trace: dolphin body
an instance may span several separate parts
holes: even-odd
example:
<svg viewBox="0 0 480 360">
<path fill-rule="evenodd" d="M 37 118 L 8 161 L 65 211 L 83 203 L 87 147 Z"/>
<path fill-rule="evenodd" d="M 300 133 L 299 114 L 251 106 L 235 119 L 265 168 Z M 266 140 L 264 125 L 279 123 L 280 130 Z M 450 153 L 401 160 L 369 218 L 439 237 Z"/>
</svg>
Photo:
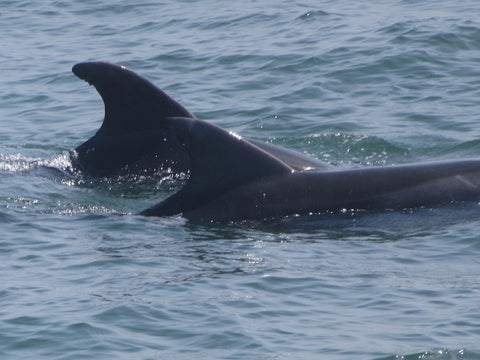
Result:
<svg viewBox="0 0 480 360">
<path fill-rule="evenodd" d="M 195 221 L 222 222 L 275 218 L 292 215 L 301 215 L 346 209 L 360 209 L 375 210 L 398 209 L 437 205 L 462 201 L 476 201 L 480 199 L 480 160 L 474 160 L 395 166 L 322 170 L 296 170 L 284 162 L 250 142 L 214 125 L 203 122 L 194 122 L 189 118 L 176 119 L 172 127 L 179 138 L 184 140 L 191 159 L 190 177 L 182 190 L 140 214 L 150 216 L 168 216 L 178 214 Z"/>
<path fill-rule="evenodd" d="M 170 216 L 180 214 L 191 221 L 224 222 L 265 219 L 349 209 L 386 210 L 440 205 L 458 202 L 480 200 L 480 160 L 470 160 L 394 166 L 342 169 L 334 168 L 298 153 L 260 142 L 248 140 L 212 124 L 197 119 L 154 85 L 127 69 L 106 63 L 83 63 L 74 66 L 73 72 L 96 87 L 105 102 L 105 120 L 96 135 L 73 151 L 72 162 L 76 167 L 93 175 L 127 170 L 140 172 L 170 165 L 175 171 L 189 171 L 190 175 L 185 185 L 178 192 L 139 214 L 147 216 Z"/>
</svg>

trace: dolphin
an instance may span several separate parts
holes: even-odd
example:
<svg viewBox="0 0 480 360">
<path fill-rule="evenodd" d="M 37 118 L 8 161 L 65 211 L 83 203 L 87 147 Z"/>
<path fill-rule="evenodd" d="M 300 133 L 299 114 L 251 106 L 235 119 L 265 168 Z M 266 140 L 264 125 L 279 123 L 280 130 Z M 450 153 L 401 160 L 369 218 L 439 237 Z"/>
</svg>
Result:
<svg viewBox="0 0 480 360">
<path fill-rule="evenodd" d="M 75 75 L 95 86 L 105 104 L 105 119 L 96 134 L 71 152 L 72 167 L 79 172 L 93 176 L 110 176 L 122 174 L 149 174 L 166 170 L 176 173 L 186 172 L 190 175 L 183 187 L 176 193 L 139 214 L 147 216 L 167 216 L 180 215 L 192 221 L 215 222 L 229 222 L 275 218 L 293 215 L 304 215 L 347 209 L 384 210 L 434 206 L 459 202 L 480 201 L 480 160 L 471 160 L 427 163 L 407 165 L 347 169 L 334 167 L 294 151 L 258 141 L 245 139 L 232 132 L 198 119 L 182 106 L 146 79 L 125 67 L 103 62 L 78 63 L 72 69 Z"/>
<path fill-rule="evenodd" d="M 346 209 L 381 210 L 434 206 L 459 202 L 480 200 L 480 160 L 471 160 L 427 163 L 409 165 L 342 169 L 296 169 L 278 157 L 246 139 L 212 124 L 187 118 L 167 119 L 168 127 L 183 145 L 189 156 L 191 165 L 190 176 L 184 186 L 178 192 L 139 214 L 147 216 L 170 216 L 180 214 L 189 220 L 205 222 L 229 222 L 270 219 L 294 215 L 305 215 Z"/>
<path fill-rule="evenodd" d="M 103 123 L 94 136 L 70 152 L 70 157 L 73 170 L 89 176 L 98 177 L 106 177 L 127 174 L 139 174 L 150 175 L 156 173 L 188 173 L 191 167 L 189 155 L 185 148 L 168 124 L 175 118 L 188 118 L 193 122 L 200 121 L 180 104 L 149 81 L 126 67 L 104 62 L 86 62 L 74 65 L 72 71 L 77 76 L 95 87 L 104 102 L 105 112 Z M 323 162 L 292 150 L 286 149 L 260 141 L 250 140 L 251 143 L 281 160 L 296 170 L 311 168 L 326 169 L 331 166 Z"/>
</svg>

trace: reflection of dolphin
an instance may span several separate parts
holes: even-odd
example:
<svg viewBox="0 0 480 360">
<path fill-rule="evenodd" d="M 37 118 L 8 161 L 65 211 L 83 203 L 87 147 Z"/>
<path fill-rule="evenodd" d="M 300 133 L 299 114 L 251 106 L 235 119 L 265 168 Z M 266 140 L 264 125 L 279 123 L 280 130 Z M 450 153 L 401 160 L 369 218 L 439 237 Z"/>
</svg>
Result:
<svg viewBox="0 0 480 360">
<path fill-rule="evenodd" d="M 196 118 L 190 112 L 150 82 L 127 68 L 103 62 L 79 63 L 72 68 L 75 75 L 95 86 L 104 101 L 105 109 L 105 117 L 102 125 L 94 136 L 71 152 L 72 167 L 76 170 L 92 176 L 111 176 L 128 173 L 132 174 L 150 174 L 155 172 L 170 171 L 176 173 L 187 172 L 190 168 L 190 157 L 178 139 L 166 125 L 173 117 Z M 308 168 L 328 168 L 327 164 L 291 150 L 284 149 L 274 145 L 256 141 L 250 141 L 255 145 L 277 157 L 296 170 Z"/>
<path fill-rule="evenodd" d="M 188 219 L 204 221 L 232 221 L 248 219 L 259 219 L 343 209 L 373 209 L 382 210 L 437 205 L 454 202 L 480 200 L 480 160 L 476 160 L 389 167 L 376 167 L 347 170 L 332 169 L 323 163 L 292 151 L 259 142 L 246 140 L 214 125 L 198 120 L 181 106 L 149 82 L 127 69 L 106 63 L 86 63 L 77 65 L 72 69 L 76 75 L 92 84 L 97 88 L 105 103 L 105 120 L 96 135 L 73 151 L 72 160 L 74 167 L 92 175 L 111 175 L 124 172 L 151 172 L 168 167 L 175 171 L 190 171 L 190 176 L 182 190 L 140 214 L 151 216 L 166 216 L 181 214 Z"/>
</svg>

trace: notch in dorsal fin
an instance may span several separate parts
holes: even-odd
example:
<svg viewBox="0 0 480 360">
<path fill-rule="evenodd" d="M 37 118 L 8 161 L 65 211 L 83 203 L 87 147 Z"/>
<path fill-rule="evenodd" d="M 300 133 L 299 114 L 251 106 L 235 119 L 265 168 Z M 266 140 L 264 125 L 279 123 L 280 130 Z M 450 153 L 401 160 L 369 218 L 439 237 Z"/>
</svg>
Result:
<svg viewBox="0 0 480 360">
<path fill-rule="evenodd" d="M 142 212 L 141 215 L 154 216 L 168 216 L 190 211 L 218 197 L 230 190 L 254 180 L 273 175 L 293 172 L 292 168 L 270 154 L 237 135 L 212 124 L 187 118 L 173 118 L 168 120 L 172 129 L 177 135 L 189 153 L 191 165 L 190 177 L 186 184 L 180 191 L 156 205 Z"/>
<path fill-rule="evenodd" d="M 86 62 L 77 64 L 72 69 L 74 74 L 94 86 L 102 97 L 105 107 L 105 117 L 99 133 L 110 135 L 119 135 L 131 132 L 148 130 L 158 128 L 167 117 L 183 117 L 195 119 L 196 118 L 181 105 L 149 81 L 132 71 L 124 67 L 105 62 Z"/>
</svg>

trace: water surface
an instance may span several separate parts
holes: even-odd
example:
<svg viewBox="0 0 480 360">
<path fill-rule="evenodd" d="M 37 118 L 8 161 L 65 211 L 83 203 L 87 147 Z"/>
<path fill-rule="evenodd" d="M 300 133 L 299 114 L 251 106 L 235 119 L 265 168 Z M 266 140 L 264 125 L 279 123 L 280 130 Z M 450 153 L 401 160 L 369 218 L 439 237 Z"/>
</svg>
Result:
<svg viewBox="0 0 480 360">
<path fill-rule="evenodd" d="M 480 265 L 479 210 L 476 204 L 378 214 L 349 213 L 314 218 L 288 219 L 251 228 L 247 223 L 228 226 L 192 224 L 179 217 L 155 219 L 134 215 L 164 197 L 170 188 L 152 182 L 98 181 L 83 183 L 46 174 L 41 166 L 68 167 L 68 151 L 92 136 L 101 124 L 104 107 L 96 91 L 70 73 L 71 66 L 80 61 L 103 60 L 126 65 L 153 81 L 199 117 L 253 139 L 267 141 L 312 155 L 335 165 L 382 165 L 446 159 L 478 158 L 480 152 L 478 114 L 480 66 L 480 6 L 476 1 L 419 3 L 414 1 L 358 2 L 342 1 L 207 1 L 161 1 L 157 2 L 91 1 L 2 2 L 0 11 L 3 52 L 0 56 L 0 236 L 0 357 L 7 360 L 33 356 L 37 359 L 198 359 L 480 359 Z"/>
</svg>

